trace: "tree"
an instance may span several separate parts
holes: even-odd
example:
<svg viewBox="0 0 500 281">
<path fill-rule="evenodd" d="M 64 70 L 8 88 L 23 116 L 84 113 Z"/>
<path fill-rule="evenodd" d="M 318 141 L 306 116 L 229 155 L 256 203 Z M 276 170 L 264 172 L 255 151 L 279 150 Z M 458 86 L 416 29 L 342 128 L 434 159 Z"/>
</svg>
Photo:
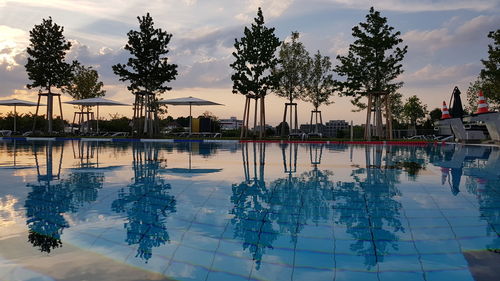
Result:
<svg viewBox="0 0 500 281">
<path fill-rule="evenodd" d="M 41 91 L 46 91 L 43 95 L 47 95 L 47 130 L 49 134 L 52 133 L 53 121 L 53 99 L 54 95 L 59 95 L 52 92 L 52 88 L 60 88 L 68 84 L 72 77 L 72 66 L 65 61 L 66 52 L 71 48 L 71 43 L 67 41 L 63 35 L 64 28 L 53 22 L 51 16 L 47 19 L 43 19 L 41 25 L 35 25 L 30 32 L 30 43 L 27 49 L 28 56 L 25 68 L 29 79 L 33 82 L 27 85 L 28 89 L 40 87 L 39 100 L 42 95 Z M 34 122 L 33 128 L 36 123 Z"/>
<path fill-rule="evenodd" d="M 396 92 L 389 95 L 389 104 L 390 108 L 393 118 L 393 127 L 397 128 L 400 124 L 404 123 L 403 122 L 402 114 L 403 108 L 402 94 Z"/>
<path fill-rule="evenodd" d="M 495 31 L 491 31 L 488 35 L 488 37 L 494 40 L 493 45 L 488 45 L 488 60 L 481 60 L 484 66 L 480 73 L 480 78 L 484 81 L 486 86 L 489 91 L 485 91 L 491 94 L 490 99 L 495 101 L 496 104 L 500 103 L 500 29 Z"/>
<path fill-rule="evenodd" d="M 98 72 L 90 67 L 86 67 L 75 61 L 73 64 L 73 76 L 68 86 L 62 88 L 62 92 L 68 94 L 73 98 L 78 100 L 83 99 L 100 97 L 104 96 L 106 91 L 102 89 L 103 85 L 104 87 L 103 82 L 99 81 L 99 77 Z M 86 116 L 88 121 L 90 121 L 89 112 L 90 110 L 90 106 L 75 106 L 80 109 L 80 111 L 78 123 L 82 126 L 81 129 L 85 129 L 83 127 L 85 120 L 84 110 L 87 110 Z M 88 122 L 86 126 L 86 130 L 90 131 L 90 122 Z M 76 116 L 75 112 L 74 119 Z"/>
<path fill-rule="evenodd" d="M 319 106 L 324 104 L 327 105 L 333 102 L 329 99 L 334 92 L 335 88 L 335 84 L 332 73 L 332 64 L 328 56 L 322 56 L 319 50 L 314 56 L 308 60 L 309 75 L 306 80 L 305 86 L 306 92 L 304 96 L 304 101 L 312 103 L 314 107 L 314 111 L 311 112 L 311 127 L 312 125 L 313 113 L 318 112 L 321 114 L 318 110 Z M 316 119 L 315 131 L 318 132 L 318 125 L 317 114 Z"/>
<path fill-rule="evenodd" d="M 298 128 L 297 119 L 294 125 L 293 122 L 293 101 L 299 98 L 303 95 L 308 73 L 308 67 L 307 67 L 309 55 L 303 44 L 298 41 L 300 34 L 297 32 L 292 32 L 290 42 L 283 42 L 279 54 L 279 58 L 280 60 L 277 69 L 272 70 L 279 76 L 279 85 L 276 90 L 276 94 L 281 97 L 287 98 L 289 102 L 285 104 L 285 109 L 283 118 L 283 122 L 286 122 L 287 112 L 287 107 L 290 106 L 289 118 L 290 122 L 288 127 L 296 129 Z M 295 104 L 295 115 L 297 115 L 297 108 Z M 281 130 L 281 136 L 285 134 L 284 130 Z"/>
<path fill-rule="evenodd" d="M 356 106 L 358 110 L 366 109 L 368 105 L 360 101 L 364 97 L 368 97 L 370 102 L 370 97 L 375 93 L 393 93 L 403 85 L 403 82 L 396 82 L 394 81 L 403 71 L 401 62 L 407 52 L 407 46 L 398 47 L 403 41 L 400 37 L 401 33 L 387 24 L 387 18 L 381 16 L 380 12 L 376 11 L 371 7 L 368 15 L 366 15 L 366 22 L 361 22 L 358 26 L 354 26 L 352 30 L 352 36 L 356 39 L 349 47 L 348 55 L 342 56 L 337 56 L 339 63 L 334 70 L 340 77 L 345 77 L 344 81 L 338 81 L 336 82 L 342 95 L 352 97 L 351 103 Z M 369 128 L 371 110 L 375 111 L 375 124 L 377 135 L 381 137 L 382 122 L 381 105 L 383 101 L 379 95 L 374 95 L 374 102 L 368 110 L 366 128 Z"/>
<path fill-rule="evenodd" d="M 255 100 L 254 128 L 257 126 L 257 108 L 259 98 L 260 100 L 260 138 L 264 137 L 265 119 L 265 96 L 279 87 L 279 77 L 276 73 L 271 71 L 277 67 L 279 61 L 275 54 L 281 43 L 274 33 L 275 28 L 266 28 L 262 11 L 259 6 L 257 16 L 249 29 L 245 26 L 244 35 L 240 40 L 236 39 L 234 46 L 236 50 L 233 54 L 235 61 L 230 65 L 234 72 L 231 77 L 233 84 L 233 88 L 232 92 L 235 94 L 239 93 L 245 96 L 246 99 L 243 122 L 244 121 L 241 137 L 246 136 L 247 132 L 251 98 Z"/>
<path fill-rule="evenodd" d="M 488 45 L 488 60 L 481 60 L 484 66 L 480 73 L 479 77 L 474 81 L 470 83 L 467 92 L 467 110 L 472 113 L 477 110 L 478 92 L 482 91 L 491 109 L 496 110 L 500 109 L 500 30 L 492 31 L 487 36 L 495 41 L 493 45 Z"/>
<path fill-rule="evenodd" d="M 479 76 L 475 81 L 470 83 L 466 93 L 467 97 L 467 101 L 466 110 L 471 113 L 473 113 L 477 111 L 478 95 L 479 91 L 482 91 L 484 95 L 487 100 L 490 110 L 496 110 L 500 109 L 500 96 L 499 92 L 492 91 L 495 87 L 488 81 L 484 80 Z"/>
<path fill-rule="evenodd" d="M 159 133 L 158 116 L 158 95 L 172 89 L 166 84 L 175 79 L 177 75 L 177 64 L 168 64 L 168 59 L 166 55 L 169 53 L 168 44 L 173 36 L 160 28 L 155 28 L 153 20 L 148 12 L 146 16 L 138 17 L 140 31 L 132 30 L 127 33 L 128 37 L 128 41 L 124 48 L 133 56 L 128 59 L 127 65 L 117 64 L 112 67 L 114 73 L 120 77 L 120 81 L 127 81 L 131 84 L 127 87 L 136 97 L 134 113 L 134 128 L 139 132 L 147 133 L 151 136 L 155 133 Z M 144 127 L 140 124 L 140 120 L 144 121 Z"/>
<path fill-rule="evenodd" d="M 99 81 L 99 77 L 98 72 L 90 67 L 85 67 L 79 63 L 75 63 L 73 70 L 73 76 L 70 82 L 66 87 L 62 88 L 63 92 L 70 95 L 73 99 L 85 99 L 90 98 L 101 97 L 105 95 L 106 91 L 102 89 L 104 85 L 103 82 Z"/>
<path fill-rule="evenodd" d="M 428 113 L 426 105 L 423 105 L 419 98 L 415 95 L 413 95 L 407 99 L 403 107 L 402 115 L 407 121 L 410 125 L 412 130 L 416 132 L 416 126 L 418 121 L 422 120 L 426 115 Z"/>
</svg>

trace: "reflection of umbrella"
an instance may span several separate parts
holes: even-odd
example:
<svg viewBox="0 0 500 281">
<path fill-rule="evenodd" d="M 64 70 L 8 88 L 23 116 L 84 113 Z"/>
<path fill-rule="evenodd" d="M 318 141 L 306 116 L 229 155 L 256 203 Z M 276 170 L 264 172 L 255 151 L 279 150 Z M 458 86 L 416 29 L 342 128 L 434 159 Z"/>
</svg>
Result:
<svg viewBox="0 0 500 281">
<path fill-rule="evenodd" d="M 189 177 L 199 174 L 217 173 L 223 170 L 221 169 L 201 169 L 183 168 L 172 168 L 168 169 L 162 170 L 168 173 L 179 174 L 183 174 L 183 176 Z"/>
<path fill-rule="evenodd" d="M 0 162 L 0 169 L 25 169 L 32 168 L 35 166 L 30 165 L 26 165 L 18 166 L 16 163 L 16 154 L 17 156 L 16 149 L 16 145 L 17 141 L 14 139 L 12 140 L 13 148 L 12 146 L 13 154 L 13 167 L 12 165 L 8 165 L 4 166 Z"/>
<path fill-rule="evenodd" d="M 96 119 L 97 127 L 97 133 L 99 133 L 99 126 L 98 122 L 99 118 L 99 107 L 100 105 L 111 106 L 126 106 L 129 104 L 126 104 L 111 100 L 103 98 L 97 97 L 99 98 L 92 98 L 77 100 L 66 102 L 65 103 L 69 104 L 85 106 L 97 106 L 97 121 Z"/>
<path fill-rule="evenodd" d="M 181 174 L 184 176 L 189 177 L 193 176 L 197 174 L 201 174 L 216 173 L 222 171 L 222 169 L 198 168 L 192 168 L 192 160 L 191 162 L 192 154 L 192 145 L 193 144 L 189 143 L 189 153 L 188 168 L 174 168 L 164 169 L 159 172 L 173 173 L 176 174 Z"/>
<path fill-rule="evenodd" d="M 9 106 L 14 106 L 14 132 L 17 130 L 16 121 L 17 114 L 16 109 L 17 106 L 37 106 L 37 103 L 16 99 L 11 99 L 9 100 L 2 100 L 0 101 L 0 105 Z"/>
<path fill-rule="evenodd" d="M 190 122 L 189 126 L 190 130 L 190 134 L 192 130 L 192 110 L 191 108 L 194 104 L 194 106 L 213 105 L 223 105 L 221 104 L 193 97 L 188 97 L 180 98 L 165 100 L 159 101 L 159 104 L 178 105 L 189 105 Z"/>
<path fill-rule="evenodd" d="M 464 116 L 464 112 L 462 104 L 460 95 L 461 93 L 458 87 L 455 87 L 452 93 L 452 96 L 450 102 L 450 113 L 453 118 L 461 118 Z"/>
</svg>

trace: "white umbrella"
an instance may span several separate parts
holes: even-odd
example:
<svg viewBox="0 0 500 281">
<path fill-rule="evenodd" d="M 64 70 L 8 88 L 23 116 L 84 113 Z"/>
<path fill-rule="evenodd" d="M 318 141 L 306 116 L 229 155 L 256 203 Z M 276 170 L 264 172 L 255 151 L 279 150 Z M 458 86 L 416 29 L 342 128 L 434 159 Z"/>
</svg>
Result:
<svg viewBox="0 0 500 281">
<path fill-rule="evenodd" d="M 14 133 L 17 129 L 16 119 L 17 117 L 17 112 L 16 110 L 17 106 L 37 106 L 37 103 L 23 100 L 15 99 L 11 99 L 7 100 L 0 100 L 0 105 L 7 106 L 14 106 Z"/>
<path fill-rule="evenodd" d="M 66 102 L 65 103 L 74 105 L 89 106 L 97 106 L 97 121 L 96 119 L 97 127 L 97 133 L 99 133 L 99 122 L 98 124 L 99 116 L 99 107 L 100 105 L 109 106 L 129 106 L 129 104 L 125 104 L 120 102 L 115 101 L 99 97 L 97 98 L 92 98 L 77 100 Z"/>
<path fill-rule="evenodd" d="M 189 112 L 190 120 L 189 118 L 190 123 L 189 126 L 190 132 L 191 134 L 192 128 L 192 106 L 214 105 L 224 105 L 210 101 L 201 99 L 193 97 L 189 96 L 191 97 L 178 98 L 166 100 L 162 100 L 158 102 L 159 104 L 178 105 L 189 105 Z"/>
</svg>

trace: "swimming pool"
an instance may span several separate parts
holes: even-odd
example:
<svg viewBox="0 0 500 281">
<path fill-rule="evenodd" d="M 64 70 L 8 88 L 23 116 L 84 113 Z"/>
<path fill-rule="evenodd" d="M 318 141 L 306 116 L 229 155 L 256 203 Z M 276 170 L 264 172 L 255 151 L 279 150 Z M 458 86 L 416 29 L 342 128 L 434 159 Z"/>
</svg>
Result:
<svg viewBox="0 0 500 281">
<path fill-rule="evenodd" d="M 500 245 L 500 150 L 494 147 L 451 145 L 386 146 L 382 145 L 223 143 L 152 143 L 130 142 L 111 143 L 75 140 L 62 142 L 26 141 L 0 141 L 0 280 L 379 280 L 494 280 Z"/>
</svg>

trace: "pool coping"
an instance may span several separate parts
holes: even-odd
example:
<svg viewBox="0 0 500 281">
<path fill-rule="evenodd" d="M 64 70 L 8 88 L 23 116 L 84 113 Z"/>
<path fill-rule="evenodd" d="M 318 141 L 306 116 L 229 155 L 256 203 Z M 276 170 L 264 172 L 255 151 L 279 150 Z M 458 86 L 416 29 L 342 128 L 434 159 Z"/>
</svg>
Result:
<svg viewBox="0 0 500 281">
<path fill-rule="evenodd" d="M 131 138 L 92 138 L 70 137 L 0 137 L 0 140 L 38 141 L 61 141 L 76 140 L 92 142 L 132 142 L 155 143 L 182 143 L 186 142 L 191 143 L 247 143 L 273 143 L 284 144 L 288 143 L 311 144 L 358 144 L 365 145 L 369 144 L 380 145 L 417 145 L 440 144 L 450 144 L 449 142 L 427 141 L 331 141 L 327 140 L 323 141 L 320 140 L 316 141 L 288 140 L 234 140 L 212 139 L 153 139 Z"/>
</svg>

